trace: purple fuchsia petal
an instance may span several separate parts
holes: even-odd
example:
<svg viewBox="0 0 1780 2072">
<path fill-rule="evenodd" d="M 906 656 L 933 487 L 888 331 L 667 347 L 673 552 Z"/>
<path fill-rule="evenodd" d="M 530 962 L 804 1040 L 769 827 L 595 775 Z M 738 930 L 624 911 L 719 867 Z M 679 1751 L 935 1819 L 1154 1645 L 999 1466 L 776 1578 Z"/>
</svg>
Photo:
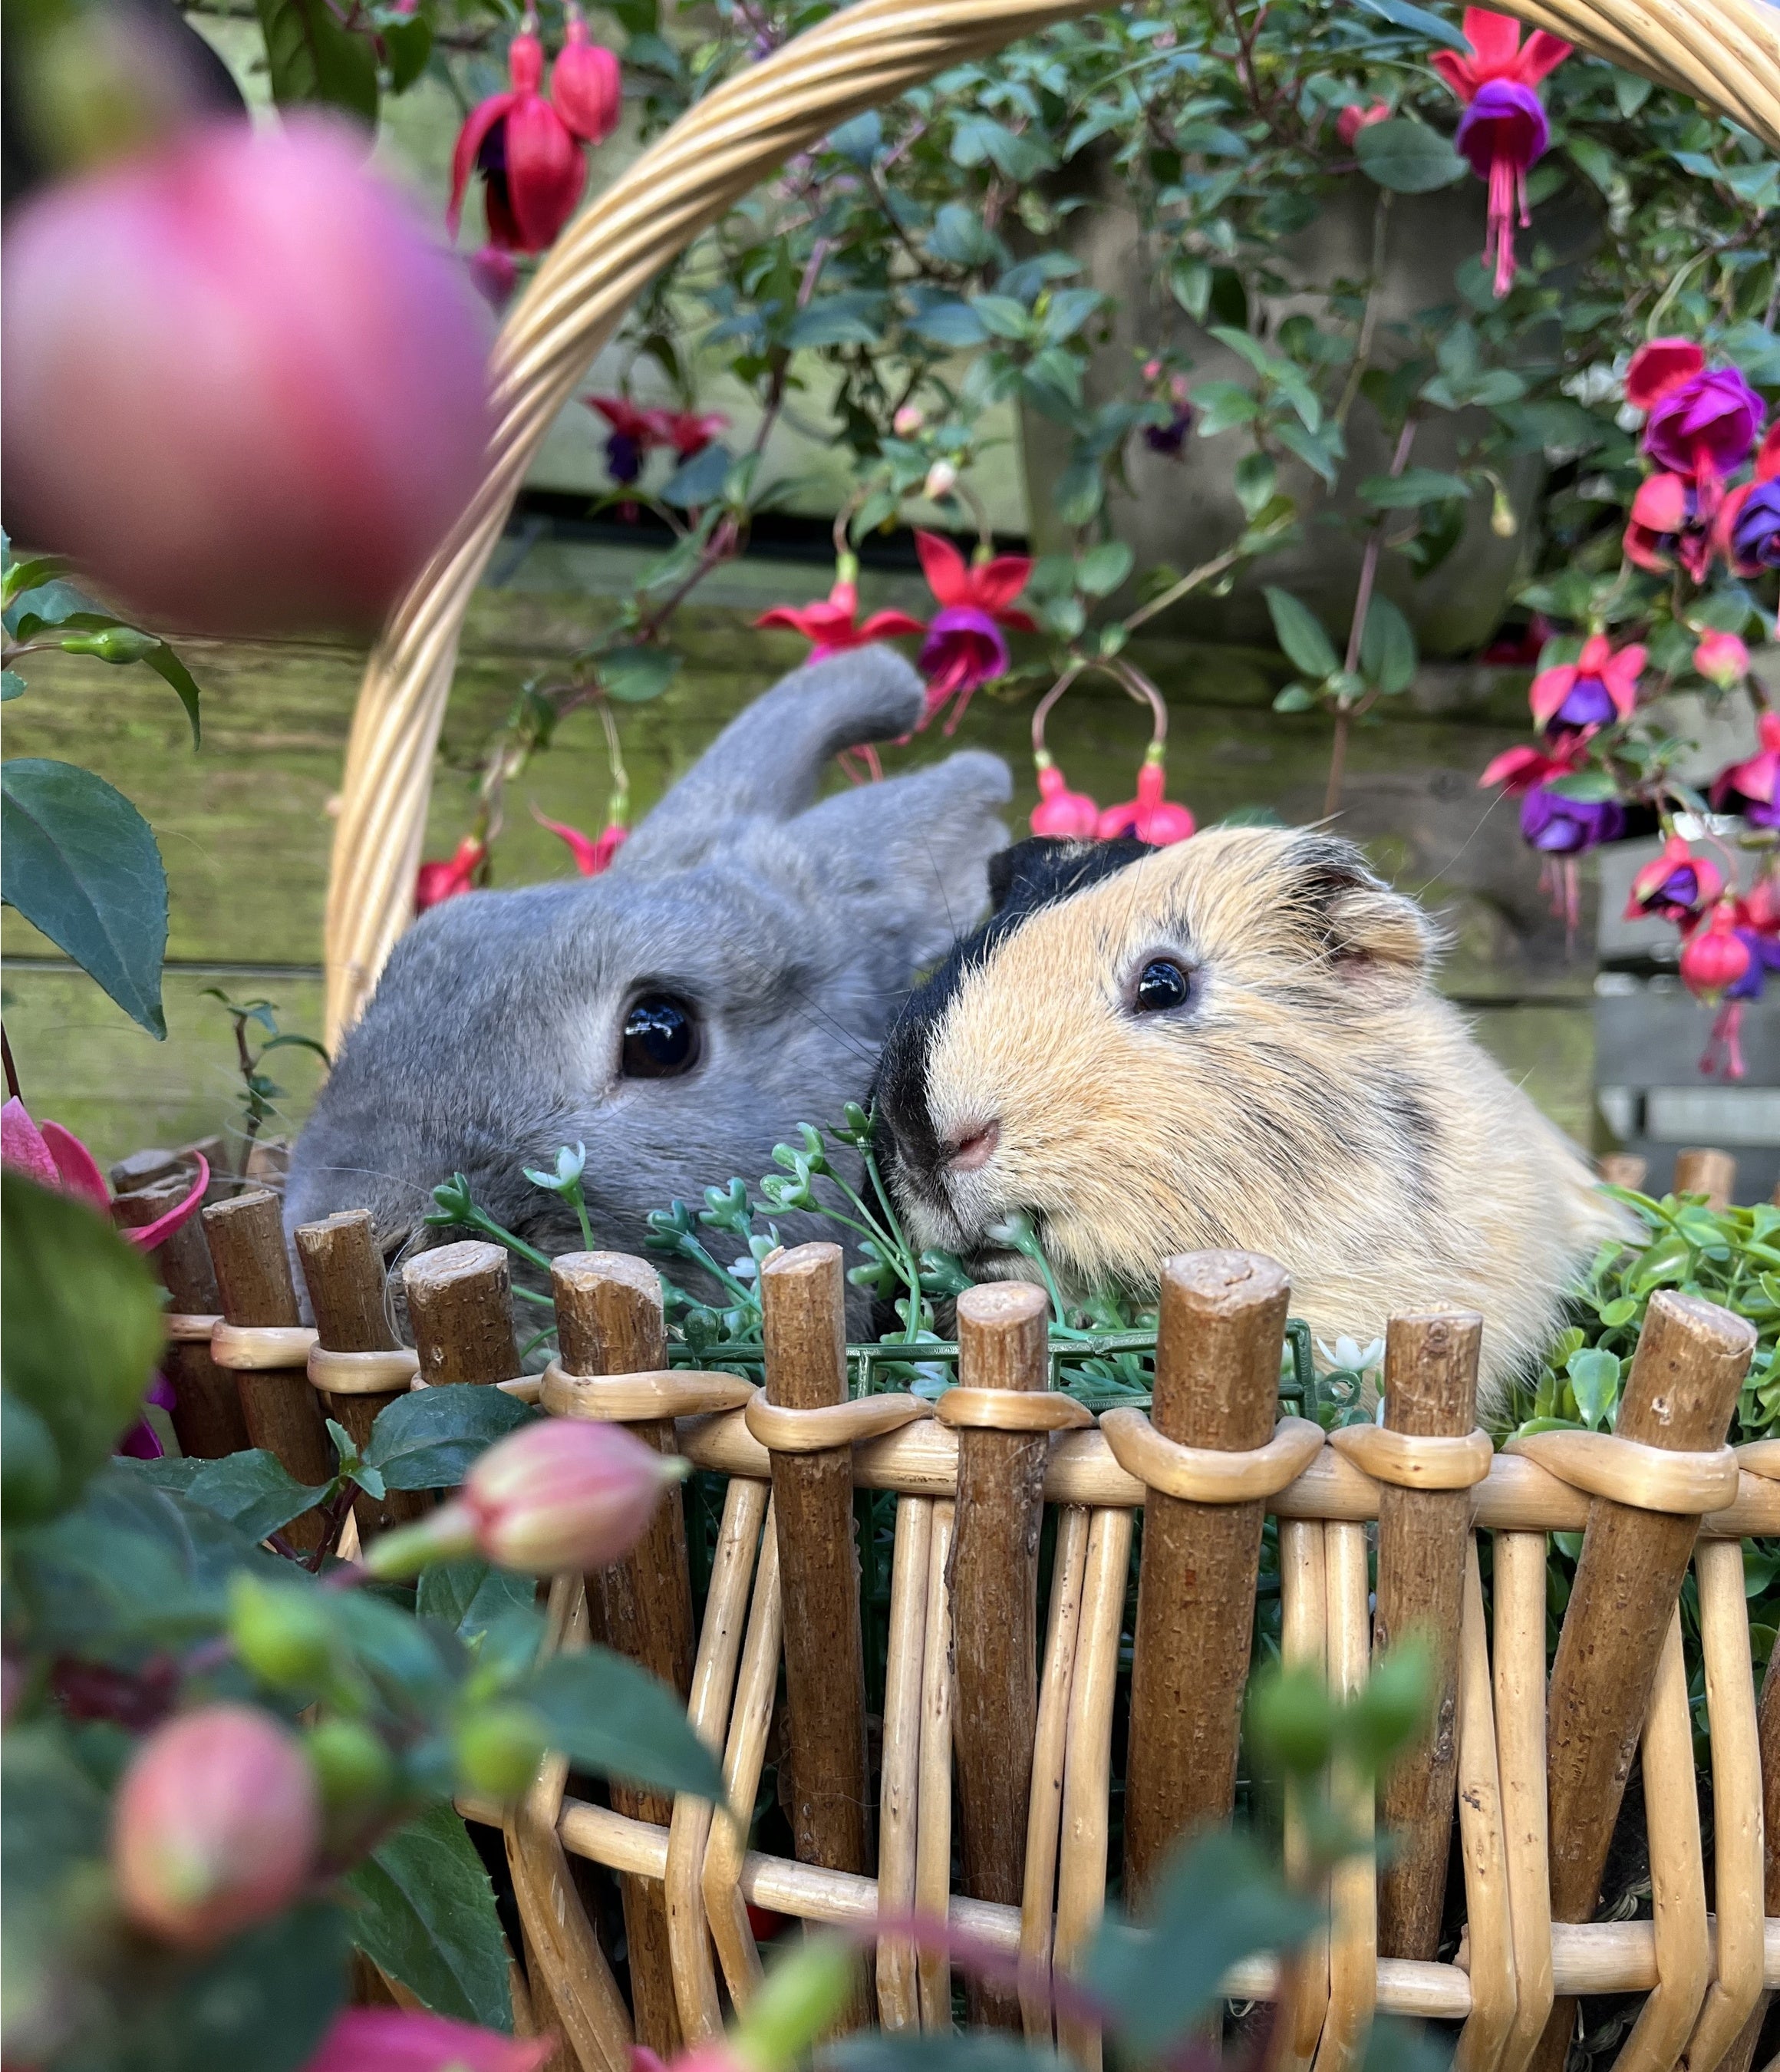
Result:
<svg viewBox="0 0 1780 2072">
<path fill-rule="evenodd" d="M 1453 142 L 1479 177 L 1489 179 L 1492 166 L 1504 160 L 1518 172 L 1523 172 L 1543 154 L 1549 143 L 1549 130 L 1544 109 L 1531 88 L 1507 80 L 1488 80 L 1478 90 L 1461 118 Z"/>
<path fill-rule="evenodd" d="M 1762 401 L 1738 368 L 1720 367 L 1693 376 L 1659 396 L 1651 409 L 1642 439 L 1643 449 L 1661 467 L 1686 475 L 1711 473 L 1721 479 L 1742 465 L 1752 450 L 1765 413 Z"/>
</svg>

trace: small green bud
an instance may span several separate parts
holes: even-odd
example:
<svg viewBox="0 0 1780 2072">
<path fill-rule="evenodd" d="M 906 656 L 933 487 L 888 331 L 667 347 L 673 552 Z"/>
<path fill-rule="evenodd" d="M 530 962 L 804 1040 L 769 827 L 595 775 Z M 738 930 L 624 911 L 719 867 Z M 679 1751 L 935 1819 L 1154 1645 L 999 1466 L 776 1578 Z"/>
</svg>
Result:
<svg viewBox="0 0 1780 2072">
<path fill-rule="evenodd" d="M 248 1574 L 236 1577 L 230 1591 L 229 1635 L 240 1659 L 256 1677 L 274 1689 L 294 1692 L 311 1691 L 326 1680 L 334 1658 L 334 1639 L 327 1610 L 313 1593 L 298 1586 L 264 1583 Z"/>
<path fill-rule="evenodd" d="M 1301 1777 L 1314 1776 L 1328 1763 L 1335 1733 L 1335 1709 L 1326 1686 L 1313 1671 L 1301 1668 L 1284 1670 L 1256 1681 L 1249 1709 L 1249 1723 L 1258 1750 L 1269 1764 L 1289 1775 Z"/>
<path fill-rule="evenodd" d="M 508 1701 L 489 1705 L 475 1711 L 458 1729 L 454 1741 L 457 1770 L 466 1790 L 505 1801 L 516 1797 L 530 1785 L 549 1745 L 546 1723 L 532 1707 Z"/>
<path fill-rule="evenodd" d="M 396 1768 L 391 1753 L 380 1736 L 361 1721 L 334 1716 L 320 1721 L 306 1737 L 304 1747 L 315 1772 L 323 1807 L 331 1815 L 361 1815 L 377 1808 L 388 1799 L 395 1781 Z"/>
<path fill-rule="evenodd" d="M 128 627 L 113 626 L 99 631 L 68 635 L 60 642 L 64 652 L 92 656 L 109 664 L 121 664 L 137 662 L 157 649 L 162 643 L 154 636 Z"/>
</svg>

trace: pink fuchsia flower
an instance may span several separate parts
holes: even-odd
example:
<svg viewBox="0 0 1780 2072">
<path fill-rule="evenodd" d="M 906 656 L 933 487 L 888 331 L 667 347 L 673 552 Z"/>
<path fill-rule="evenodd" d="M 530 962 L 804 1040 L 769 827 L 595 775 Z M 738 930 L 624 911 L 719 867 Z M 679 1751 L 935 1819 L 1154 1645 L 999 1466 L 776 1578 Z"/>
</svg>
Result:
<svg viewBox="0 0 1780 2072">
<path fill-rule="evenodd" d="M 1752 480 L 1729 491 L 1720 512 L 1715 531 L 1715 542 L 1738 574 L 1752 575 L 1780 566 L 1780 417 L 1769 429 L 1757 454 Z"/>
<path fill-rule="evenodd" d="M 1390 118 L 1392 111 L 1388 102 L 1372 101 L 1367 103 L 1350 105 L 1339 110 L 1336 121 L 1337 135 L 1342 145 L 1350 150 L 1355 147 L 1358 136 L 1362 130 Z"/>
<path fill-rule="evenodd" d="M 1604 635 L 1594 635 L 1585 643 L 1577 663 L 1547 668 L 1535 676 L 1528 697 L 1533 717 L 1549 738 L 1558 739 L 1628 717 L 1636 705 L 1638 679 L 1646 660 L 1646 648 L 1634 643 L 1616 652 Z"/>
<path fill-rule="evenodd" d="M 1666 472 L 1652 475 L 1642 482 L 1634 496 L 1623 541 L 1626 556 L 1638 565 L 1659 573 L 1679 563 L 1696 583 L 1704 582 L 1716 543 L 1714 528 L 1700 488 L 1692 478 Z"/>
<path fill-rule="evenodd" d="M 366 1565 L 380 1577 L 405 1577 L 431 1561 L 475 1552 L 499 1565 L 545 1577 L 569 1570 L 599 1570 L 623 1558 L 639 1540 L 665 1490 L 686 1471 L 682 1457 L 660 1453 L 619 1424 L 549 1417 L 524 1427 L 490 1448 L 474 1462 L 458 1496 L 413 1526 L 383 1535 L 372 1544 Z"/>
<path fill-rule="evenodd" d="M 1001 628 L 1031 631 L 1034 623 L 1027 614 L 1015 608 L 1015 601 L 1025 586 L 1033 565 L 1029 557 L 1009 555 L 966 562 L 956 547 L 938 535 L 918 530 L 915 537 L 924 574 L 940 609 L 930 622 L 917 664 L 929 678 L 926 705 L 919 726 L 925 727 L 951 698 L 957 700 L 944 731 L 954 732 L 975 689 L 1005 672 L 1010 659 Z"/>
<path fill-rule="evenodd" d="M 455 236 L 466 189 L 472 170 L 482 175 L 489 240 L 501 249 L 528 253 L 541 253 L 553 243 L 573 212 L 585 184 L 586 167 L 580 140 L 541 90 L 545 55 L 529 14 L 508 50 L 511 90 L 490 97 L 473 109 L 462 126 L 454 152 L 446 228 Z"/>
<path fill-rule="evenodd" d="M 630 831 L 625 824 L 615 820 L 610 821 L 597 837 L 592 837 L 567 824 L 552 820 L 537 811 L 534 805 L 532 813 L 539 824 L 562 840 L 573 857 L 578 871 L 583 878 L 600 875 L 609 867 Z"/>
<path fill-rule="evenodd" d="M 363 134 L 320 115 L 292 113 L 269 130 L 230 121 L 185 130 L 164 147 L 35 194 L 8 216 L 0 306 L 7 524 L 19 536 L 69 554 L 148 624 L 247 635 L 375 628 L 458 517 L 481 479 L 490 421 L 486 359 L 492 327 L 459 259 L 442 248 L 405 197 L 368 167 Z"/>
<path fill-rule="evenodd" d="M 1770 828 L 1780 827 L 1780 801 L 1776 799 L 1777 783 L 1780 783 L 1780 713 L 1764 710 L 1758 721 L 1758 749 L 1756 754 L 1723 771 L 1711 787 L 1710 797 L 1714 808 L 1738 812 L 1753 825 Z"/>
<path fill-rule="evenodd" d="M 1508 796 L 1521 796 L 1557 777 L 1572 774 L 1581 765 L 1587 749 L 1585 738 L 1578 734 L 1561 745 L 1556 755 L 1548 755 L 1535 747 L 1523 745 L 1506 750 L 1490 762 L 1477 782 L 1480 789 L 1500 783 Z"/>
<path fill-rule="evenodd" d="M 857 620 L 858 560 L 849 553 L 840 557 L 835 582 L 827 598 L 802 607 L 779 606 L 760 615 L 754 622 L 756 627 L 787 627 L 812 643 L 811 662 L 860 647 L 878 639 L 924 633 L 923 623 L 906 613 L 890 610 L 873 614 L 861 623 Z"/>
<path fill-rule="evenodd" d="M 1165 393 L 1155 399 L 1170 413 L 1164 422 L 1146 425 L 1143 434 L 1145 444 L 1153 451 L 1168 457 L 1179 457 L 1195 421 L 1195 413 L 1190 401 L 1185 377 L 1176 373 L 1169 379 Z"/>
<path fill-rule="evenodd" d="M 320 1842 L 319 1806 L 313 1771 L 297 1740 L 267 1714 L 245 1704 L 209 1705 L 162 1725 L 140 1746 L 125 1772 L 113 1806 L 112 1862 L 123 1910 L 137 1927 L 179 1948 L 201 1951 L 285 1910 L 306 1884 Z"/>
<path fill-rule="evenodd" d="M 1690 341 L 1663 338 L 1640 348 L 1628 368 L 1626 387 L 1628 402 L 1647 413 L 1642 446 L 1659 467 L 1712 489 L 1743 464 L 1753 447 L 1765 413 L 1761 401 L 1739 370 L 1733 368 L 1707 368 L 1701 348 Z"/>
<path fill-rule="evenodd" d="M 569 131 L 590 146 L 598 146 L 616 130 L 622 110 L 622 80 L 619 60 L 611 51 L 593 42 L 578 5 L 569 0 L 565 44 L 551 68 L 550 94 L 556 110 Z"/>
<path fill-rule="evenodd" d="M 1107 808 L 1100 814 L 1095 832 L 1102 841 L 1128 837 L 1158 846 L 1165 846 L 1190 838 L 1196 830 L 1193 815 L 1186 807 L 1165 800 L 1165 771 L 1161 748 L 1153 744 L 1138 773 L 1135 799 Z"/>
<path fill-rule="evenodd" d="M 728 426 L 730 421 L 723 413 L 684 411 L 655 413 L 661 442 L 671 446 L 681 462 L 692 458 L 711 444 L 719 433 Z"/>
<path fill-rule="evenodd" d="M 1523 800 L 1519 825 L 1523 841 L 1544 854 L 1564 857 L 1579 855 L 1602 843 L 1616 839 L 1625 829 L 1624 808 L 1617 800 L 1586 800 L 1571 799 L 1543 786 L 1528 791 Z"/>
<path fill-rule="evenodd" d="M 1039 803 L 1030 815 L 1030 825 L 1034 836 L 1072 839 L 1091 839 L 1096 836 L 1100 811 L 1092 796 L 1069 789 L 1064 774 L 1045 750 L 1035 754 Z"/>
<path fill-rule="evenodd" d="M 302 2072 L 540 2072 L 557 2047 L 554 2037 L 520 2038 L 475 2027 L 420 2009 L 350 2008 L 341 2012 Z"/>
<path fill-rule="evenodd" d="M 1519 22 L 1484 8 L 1467 7 L 1462 25 L 1473 55 L 1466 58 L 1450 51 L 1436 51 L 1429 60 L 1466 107 L 1454 140 L 1457 147 L 1488 185 L 1488 225 L 1483 258 L 1494 262 L 1494 294 L 1505 295 L 1514 279 L 1513 232 L 1517 216 L 1522 228 L 1530 224 L 1525 175 L 1549 145 L 1549 127 L 1535 87 L 1571 53 L 1571 45 L 1540 29 L 1521 45 Z"/>
<path fill-rule="evenodd" d="M 497 314 L 504 310 L 517 285 L 518 269 L 512 253 L 492 244 L 486 244 L 472 256 L 469 262 L 470 276 L 479 293 Z"/>
<path fill-rule="evenodd" d="M 1661 854 L 1642 868 L 1634 878 L 1623 918 L 1628 920 L 1655 916 L 1677 922 L 1689 921 L 1719 899 L 1724 890 L 1723 874 L 1708 857 L 1695 853 L 1685 837 L 1674 833 L 1668 837 Z"/>
<path fill-rule="evenodd" d="M 487 854 L 487 845 L 474 835 L 464 837 L 450 860 L 423 861 L 416 874 L 415 904 L 417 914 L 471 890 Z"/>
<path fill-rule="evenodd" d="M 1748 974 L 1753 958 L 1748 944 L 1737 932 L 1736 903 L 1722 898 L 1714 907 L 1707 925 L 1694 933 L 1682 952 L 1679 968 L 1682 980 L 1695 997 L 1715 1005 L 1732 986 Z"/>
<path fill-rule="evenodd" d="M 605 418 L 611 429 L 606 447 L 606 465 L 614 480 L 627 486 L 639 478 L 648 451 L 665 442 L 663 413 L 635 405 L 625 397 L 590 396 L 581 400 Z"/>
<path fill-rule="evenodd" d="M 20 1100 L 14 1096 L 0 1107 L 0 1163 L 51 1189 L 81 1198 L 108 1214 L 111 1200 L 109 1187 L 89 1150 L 74 1134 L 51 1120 L 36 1124 Z M 210 1180 L 210 1167 L 202 1154 L 192 1153 L 198 1171 L 196 1181 L 184 1198 L 146 1225 L 121 1233 L 140 1251 L 150 1251 L 199 1212 Z"/>
<path fill-rule="evenodd" d="M 1721 689 L 1729 689 L 1748 675 L 1751 660 L 1747 646 L 1738 636 L 1728 631 L 1715 631 L 1707 633 L 1696 645 L 1692 657 L 1695 668 L 1701 675 Z"/>
</svg>

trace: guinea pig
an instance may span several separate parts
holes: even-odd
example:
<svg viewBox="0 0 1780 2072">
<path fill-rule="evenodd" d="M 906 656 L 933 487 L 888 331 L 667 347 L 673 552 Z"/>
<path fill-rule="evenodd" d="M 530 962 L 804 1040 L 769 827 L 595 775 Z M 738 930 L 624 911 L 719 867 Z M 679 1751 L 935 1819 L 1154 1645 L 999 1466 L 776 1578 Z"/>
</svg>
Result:
<svg viewBox="0 0 1780 2072">
<path fill-rule="evenodd" d="M 398 942 L 362 1019 L 347 1036 L 293 1155 L 284 1204 L 287 1231 L 342 1207 L 370 1207 L 385 1254 L 462 1234 L 425 1227 L 433 1186 L 462 1171 L 475 1200 L 506 1227 L 549 1252 L 582 1248 L 577 1221 L 559 1198 L 530 1186 L 520 1169 L 553 1166 L 560 1145 L 586 1144 L 583 1188 L 597 1245 L 642 1251 L 649 1212 L 738 1175 L 755 1182 L 800 1121 L 837 1122 L 847 1100 L 865 1099 L 884 1029 L 913 980 L 986 906 L 986 859 L 1007 840 L 996 811 L 1010 796 L 1006 765 L 980 750 L 816 800 L 826 764 L 839 748 L 907 734 L 923 707 L 922 680 L 891 650 L 870 647 L 816 663 L 791 675 L 738 716 L 643 820 L 602 876 L 454 898 L 424 914 Z"/>
<path fill-rule="evenodd" d="M 1067 1289 L 1153 1289 L 1158 1261 L 1182 1251 L 1228 1247 L 1271 1255 L 1290 1273 L 1293 1309 L 1322 1339 L 1374 1338 L 1393 1314 L 1462 1307 L 1483 1316 L 1481 1399 L 1498 1408 L 1508 1380 L 1549 1341 L 1571 1274 L 1618 1221 L 1579 1155 L 1491 1060 L 1429 982 L 1434 931 L 1416 904 L 1387 888 L 1352 844 L 1313 830 L 1215 829 L 1159 851 L 1137 842 L 1023 841 L 991 865 L 992 914 L 910 997 L 886 1039 L 874 1088 L 885 1165 L 911 1235 L 922 1246 L 956 1252 L 977 1276 L 1030 1276 L 1023 1256 L 997 1244 L 997 1225 L 1024 1211 Z"/>
</svg>

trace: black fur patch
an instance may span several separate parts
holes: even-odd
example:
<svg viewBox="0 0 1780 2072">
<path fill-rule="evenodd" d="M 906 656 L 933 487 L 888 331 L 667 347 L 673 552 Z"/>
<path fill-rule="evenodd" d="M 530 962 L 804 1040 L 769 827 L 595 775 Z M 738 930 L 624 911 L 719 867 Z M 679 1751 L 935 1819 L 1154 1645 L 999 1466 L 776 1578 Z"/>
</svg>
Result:
<svg viewBox="0 0 1780 2072">
<path fill-rule="evenodd" d="M 904 1004 L 884 1043 L 872 1090 L 878 1118 L 878 1141 L 886 1166 L 902 1165 L 916 1182 L 939 1170 L 945 1150 L 935 1133 L 927 1097 L 927 1066 L 932 1035 L 968 973 L 985 964 L 1001 944 L 1035 914 L 1116 874 L 1153 852 L 1153 845 L 1128 838 L 1103 841 L 1033 838 L 1013 845 L 991 858 L 988 874 L 993 911 L 989 919 L 972 935 L 962 939 Z"/>
</svg>

